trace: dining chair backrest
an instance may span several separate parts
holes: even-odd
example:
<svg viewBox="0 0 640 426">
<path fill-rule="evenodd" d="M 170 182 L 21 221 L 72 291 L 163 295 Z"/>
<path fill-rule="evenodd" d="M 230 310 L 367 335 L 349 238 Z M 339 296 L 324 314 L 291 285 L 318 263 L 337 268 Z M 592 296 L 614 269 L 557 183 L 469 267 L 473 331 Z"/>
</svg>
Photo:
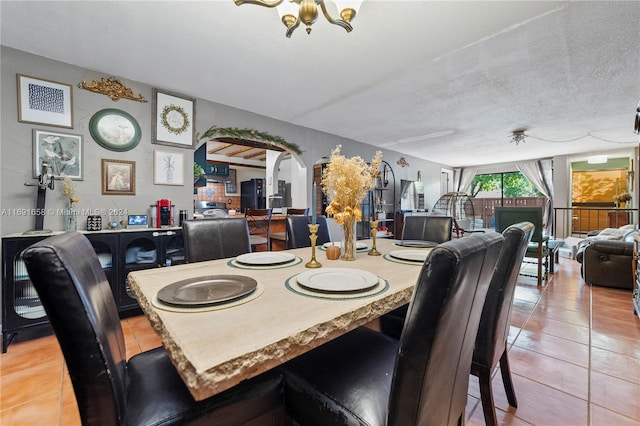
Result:
<svg viewBox="0 0 640 426">
<path fill-rule="evenodd" d="M 309 208 L 287 208 L 286 211 L 287 216 L 307 216 L 309 212 Z"/>
<path fill-rule="evenodd" d="M 272 213 L 272 209 L 256 209 L 246 208 L 245 216 L 248 222 L 251 245 L 266 244 L 269 248 L 269 237 Z"/>
<path fill-rule="evenodd" d="M 452 234 L 453 218 L 449 216 L 408 216 L 404 218 L 404 223 L 402 233 L 402 240 L 414 240 L 429 241 L 437 243 L 442 243 L 451 240 Z"/>
<path fill-rule="evenodd" d="M 522 222 L 508 226 L 502 233 L 505 238 L 505 242 L 489 287 L 481 318 L 473 359 L 474 362 L 493 367 L 505 349 L 509 330 L 509 323 L 516 284 L 520 267 L 534 228 L 532 222 Z"/>
<path fill-rule="evenodd" d="M 23 252 L 23 258 L 28 272 L 60 344 L 72 382 L 77 403 L 83 424 L 90 424 L 98 418 L 102 424 L 119 424 L 126 412 L 126 354 L 124 338 L 115 301 L 108 281 L 92 246 L 86 237 L 78 232 L 57 235 L 36 243 Z"/>
<path fill-rule="evenodd" d="M 311 217 L 307 216 L 288 216 L 286 225 L 289 248 L 296 248 L 309 247 L 311 246 L 309 226 L 308 226 L 311 222 Z M 323 216 L 319 216 L 315 219 L 318 226 L 316 245 L 321 245 L 327 242 L 331 241 L 326 218 Z"/>
<path fill-rule="evenodd" d="M 502 233 L 505 240 L 488 289 L 479 324 L 473 355 L 471 373 L 479 377 L 481 398 L 486 424 L 492 426 L 497 424 L 491 381 L 493 368 L 499 363 L 506 393 L 510 406 L 517 406 L 507 355 L 507 339 L 509 334 L 511 313 L 517 280 L 521 264 L 531 238 L 534 227 L 531 222 L 522 222 L 508 226 Z"/>
<path fill-rule="evenodd" d="M 234 257 L 251 251 L 248 222 L 245 218 L 215 218 L 217 219 L 195 220 L 190 220 L 184 221 L 182 226 L 186 261 L 189 263 L 224 258 Z"/>
<path fill-rule="evenodd" d="M 465 412 L 472 356 L 482 309 L 491 277 L 505 238 L 499 233 L 486 233 L 442 243 L 431 251 L 420 273 L 408 310 L 407 318 L 400 339 L 400 347 L 397 354 L 389 401 L 388 425 L 415 425 L 419 424 L 450 425 L 458 423 Z"/>
</svg>

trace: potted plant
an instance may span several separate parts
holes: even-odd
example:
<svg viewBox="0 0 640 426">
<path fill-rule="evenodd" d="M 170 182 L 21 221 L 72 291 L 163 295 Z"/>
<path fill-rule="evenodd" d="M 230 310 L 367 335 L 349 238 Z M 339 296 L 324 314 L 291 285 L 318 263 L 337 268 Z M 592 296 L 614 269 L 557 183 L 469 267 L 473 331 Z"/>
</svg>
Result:
<svg viewBox="0 0 640 426">
<path fill-rule="evenodd" d="M 201 166 L 195 162 L 194 163 L 194 173 L 193 171 L 194 179 L 194 184 L 201 178 L 206 176 L 205 170 L 204 170 L 202 166 Z"/>
</svg>

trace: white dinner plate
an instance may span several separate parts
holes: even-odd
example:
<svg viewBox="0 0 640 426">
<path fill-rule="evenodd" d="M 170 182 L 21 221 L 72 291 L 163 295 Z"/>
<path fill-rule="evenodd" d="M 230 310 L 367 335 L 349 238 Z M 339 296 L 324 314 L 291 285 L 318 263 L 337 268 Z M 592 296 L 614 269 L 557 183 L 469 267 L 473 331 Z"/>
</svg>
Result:
<svg viewBox="0 0 640 426">
<path fill-rule="evenodd" d="M 370 248 L 369 247 L 366 243 L 356 242 L 356 250 L 367 250 Z M 338 247 L 341 247 L 341 242 L 327 242 L 321 246 L 325 249 L 330 246 L 334 245 Z"/>
<path fill-rule="evenodd" d="M 295 255 L 285 252 L 255 252 L 253 253 L 248 253 L 237 256 L 236 261 L 243 264 L 250 265 L 273 265 L 287 263 L 295 260 Z"/>
<path fill-rule="evenodd" d="M 416 262 L 424 262 L 429 254 L 431 250 L 394 250 L 389 253 L 390 256 L 401 260 Z"/>
<path fill-rule="evenodd" d="M 380 279 L 374 274 L 364 270 L 349 268 L 322 268 L 317 270 L 311 270 L 303 272 L 296 276 L 296 280 L 299 285 L 309 289 L 324 292 L 346 292 L 363 291 L 378 285 Z"/>
</svg>

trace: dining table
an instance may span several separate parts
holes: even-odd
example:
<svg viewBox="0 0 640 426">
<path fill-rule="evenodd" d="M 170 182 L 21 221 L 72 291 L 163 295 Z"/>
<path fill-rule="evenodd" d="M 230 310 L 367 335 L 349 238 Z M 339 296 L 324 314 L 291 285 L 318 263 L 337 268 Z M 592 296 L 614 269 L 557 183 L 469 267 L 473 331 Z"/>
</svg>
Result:
<svg viewBox="0 0 640 426">
<path fill-rule="evenodd" d="M 369 240 L 358 241 L 355 261 L 328 260 L 322 245 L 315 249 L 315 259 L 321 263 L 321 268 L 308 268 L 304 266 L 312 259 L 311 247 L 272 252 L 270 256 L 286 256 L 283 262 L 272 261 L 238 262 L 243 258 L 220 259 L 130 272 L 128 276 L 129 285 L 145 315 L 161 338 L 169 357 L 195 399 L 202 400 L 228 389 L 242 381 L 258 375 L 375 319 L 410 301 L 413 291 L 429 248 L 403 247 L 394 239 L 377 239 L 376 246 L 380 257 L 367 254 L 373 242 Z M 174 289 L 222 278 L 254 282 L 255 286 L 250 295 L 217 304 L 174 304 L 173 297 L 181 297 Z M 351 276 L 356 283 L 367 282 L 350 289 Z"/>
</svg>

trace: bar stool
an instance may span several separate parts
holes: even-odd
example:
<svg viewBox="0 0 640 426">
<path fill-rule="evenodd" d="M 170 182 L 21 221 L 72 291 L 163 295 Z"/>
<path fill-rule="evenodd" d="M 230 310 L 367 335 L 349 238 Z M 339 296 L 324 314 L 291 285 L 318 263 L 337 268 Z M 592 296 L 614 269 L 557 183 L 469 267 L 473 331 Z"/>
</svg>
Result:
<svg viewBox="0 0 640 426">
<path fill-rule="evenodd" d="M 270 250 L 270 229 L 272 213 L 272 209 L 255 209 L 247 208 L 245 214 L 249 227 L 249 235 L 252 251 L 256 251 L 257 246 L 262 245 L 266 245 L 266 250 Z"/>
</svg>

